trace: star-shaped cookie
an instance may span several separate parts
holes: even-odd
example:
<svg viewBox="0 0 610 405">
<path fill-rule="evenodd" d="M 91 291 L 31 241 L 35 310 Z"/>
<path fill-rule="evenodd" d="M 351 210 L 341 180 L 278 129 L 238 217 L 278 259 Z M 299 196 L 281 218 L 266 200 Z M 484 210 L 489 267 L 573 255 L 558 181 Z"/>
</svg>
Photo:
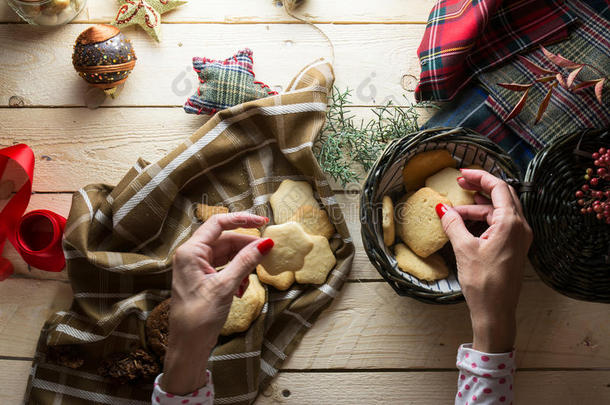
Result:
<svg viewBox="0 0 610 405">
<path fill-rule="evenodd" d="M 158 42 L 161 25 L 161 15 L 187 2 L 183 0 L 119 0 L 120 7 L 114 20 L 111 24 L 116 26 L 120 29 L 132 25 L 138 25 L 148 33 L 153 38 Z"/>
</svg>

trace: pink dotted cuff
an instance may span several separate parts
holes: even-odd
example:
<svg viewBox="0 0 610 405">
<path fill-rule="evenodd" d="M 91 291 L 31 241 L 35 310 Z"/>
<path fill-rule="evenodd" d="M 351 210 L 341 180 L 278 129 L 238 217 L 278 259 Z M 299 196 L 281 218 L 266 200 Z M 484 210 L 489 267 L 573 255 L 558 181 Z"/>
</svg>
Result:
<svg viewBox="0 0 610 405">
<path fill-rule="evenodd" d="M 459 347 L 456 363 L 457 367 L 478 376 L 489 378 L 496 378 L 505 377 L 514 373 L 514 361 L 515 351 L 504 353 L 484 353 L 472 349 L 472 344 L 464 344 Z"/>
<path fill-rule="evenodd" d="M 458 378 L 458 390 L 455 400 L 455 405 L 476 405 L 511 404 L 513 399 L 513 385 L 515 352 L 495 354 L 479 352 L 473 349 L 471 344 L 465 344 L 459 347 L 456 364 L 460 372 Z"/>
<path fill-rule="evenodd" d="M 163 405 L 186 404 L 195 405 L 213 405 L 214 399 L 214 391 L 212 379 L 212 375 L 208 369 L 207 376 L 208 383 L 203 387 L 185 396 L 180 396 L 165 392 L 160 386 L 160 382 L 163 374 L 158 375 L 154 384 L 154 390 L 152 395 L 151 402 L 154 405 L 160 404 Z"/>
</svg>

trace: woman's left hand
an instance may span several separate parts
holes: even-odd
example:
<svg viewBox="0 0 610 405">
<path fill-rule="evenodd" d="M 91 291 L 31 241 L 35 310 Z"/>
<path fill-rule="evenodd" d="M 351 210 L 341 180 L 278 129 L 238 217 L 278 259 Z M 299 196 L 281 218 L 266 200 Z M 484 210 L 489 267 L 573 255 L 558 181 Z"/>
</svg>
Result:
<svg viewBox="0 0 610 405">
<path fill-rule="evenodd" d="M 273 241 L 233 232 L 222 232 L 238 228 L 259 228 L 268 222 L 267 218 L 245 213 L 232 213 L 212 216 L 195 232 L 191 238 L 176 250 L 173 261 L 172 298 L 171 303 L 169 336 L 163 377 L 161 385 L 164 391 L 178 395 L 188 394 L 205 385 L 207 361 L 229 313 L 233 298 L 236 293 L 247 286 L 247 277 L 273 246 Z M 226 264 L 226 268 L 218 273 L 215 268 Z"/>
</svg>

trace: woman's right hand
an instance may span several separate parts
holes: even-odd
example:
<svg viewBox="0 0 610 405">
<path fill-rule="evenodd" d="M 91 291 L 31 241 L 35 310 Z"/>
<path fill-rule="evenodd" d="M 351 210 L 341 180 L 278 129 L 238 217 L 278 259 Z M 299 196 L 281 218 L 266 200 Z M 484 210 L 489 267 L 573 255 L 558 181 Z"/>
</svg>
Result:
<svg viewBox="0 0 610 405">
<path fill-rule="evenodd" d="M 484 193 L 491 196 L 491 201 L 479 193 L 475 194 L 476 205 L 459 206 L 452 208 L 439 204 L 436 208 L 446 233 L 451 241 L 456 258 L 459 281 L 470 311 L 473 330 L 473 349 L 489 353 L 508 352 L 513 349 L 516 332 L 516 309 L 520 292 L 527 253 L 533 238 L 531 229 L 526 220 L 518 197 L 514 189 L 502 180 L 483 170 L 461 169 L 462 177 L 458 178 L 458 183 L 462 188 Z M 486 221 L 489 227 L 480 237 L 473 236 L 466 228 L 464 220 Z"/>
</svg>

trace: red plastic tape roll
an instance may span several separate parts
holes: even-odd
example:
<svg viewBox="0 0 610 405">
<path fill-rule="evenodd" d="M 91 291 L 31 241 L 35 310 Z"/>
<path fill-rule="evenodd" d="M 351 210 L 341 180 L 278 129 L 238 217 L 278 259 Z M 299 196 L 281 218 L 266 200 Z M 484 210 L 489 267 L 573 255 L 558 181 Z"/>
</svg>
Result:
<svg viewBox="0 0 610 405">
<path fill-rule="evenodd" d="M 34 152 L 26 145 L 20 144 L 0 150 L 0 254 L 7 240 L 13 244 L 26 263 L 43 270 L 57 272 L 62 270 L 65 265 L 65 259 L 61 245 L 66 219 L 50 210 L 36 210 L 23 215 L 29 203 L 31 193 L 34 168 Z M 7 259 L 0 257 L 0 282 L 13 274 L 13 266 Z"/>
</svg>

